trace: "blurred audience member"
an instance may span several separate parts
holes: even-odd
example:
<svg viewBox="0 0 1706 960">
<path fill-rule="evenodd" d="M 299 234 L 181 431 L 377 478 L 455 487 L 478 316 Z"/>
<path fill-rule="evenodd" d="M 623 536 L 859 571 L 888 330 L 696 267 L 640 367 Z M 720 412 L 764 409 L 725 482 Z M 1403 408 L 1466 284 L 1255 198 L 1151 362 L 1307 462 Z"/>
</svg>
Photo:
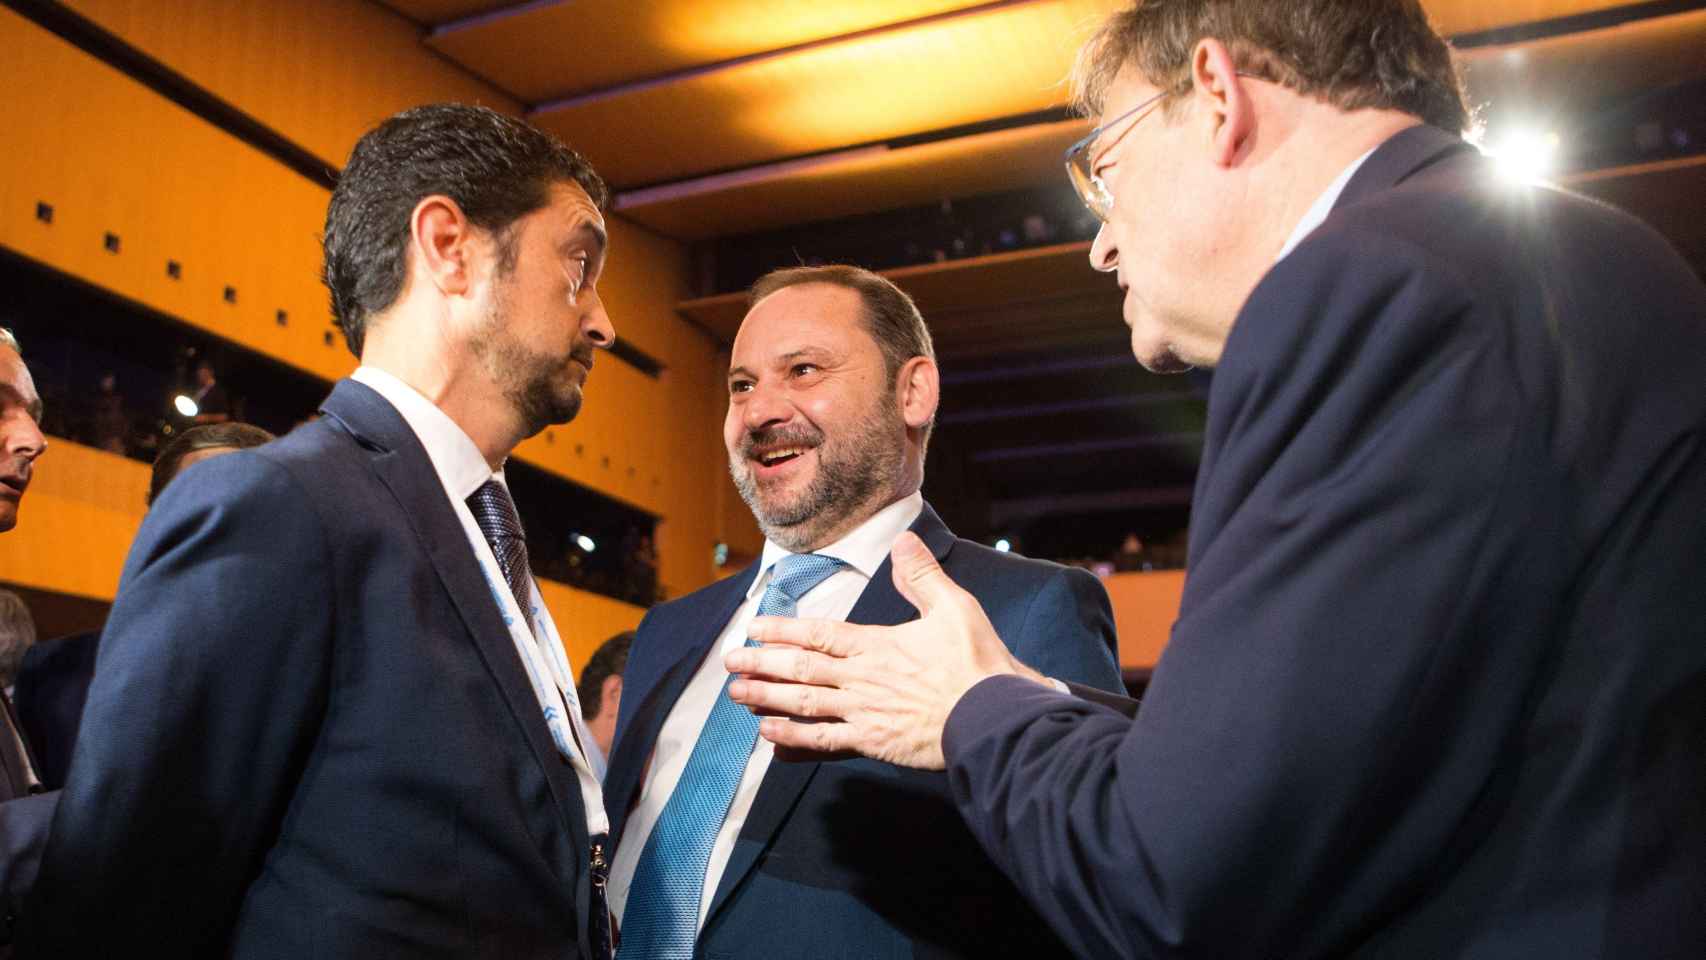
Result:
<svg viewBox="0 0 1706 960">
<path fill-rule="evenodd" d="M 117 390 L 116 375 L 110 372 L 102 375 L 94 401 L 92 422 L 93 444 L 98 449 L 121 455 L 126 454 L 126 450 L 129 428 L 123 397 Z"/>
<path fill-rule="evenodd" d="M 207 360 L 200 361 L 195 369 L 196 391 L 192 396 L 198 410 L 192 419 L 198 424 L 214 424 L 228 422 L 231 418 L 231 406 L 228 394 L 217 381 L 214 370 Z"/>
<path fill-rule="evenodd" d="M 33 618 L 28 607 L 18 595 L 12 591 L 0 589 L 0 685 L 8 696 L 12 696 L 20 665 L 26 653 L 35 643 L 37 634 Z"/>
<path fill-rule="evenodd" d="M 188 429 L 178 435 L 163 448 L 154 463 L 147 502 L 150 506 L 170 482 L 184 469 L 194 464 L 219 455 L 262 445 L 274 439 L 274 435 L 259 427 L 241 422 L 222 422 L 199 425 Z"/>
<path fill-rule="evenodd" d="M 1127 572 L 1141 570 L 1149 568 L 1144 555 L 1144 545 L 1138 536 L 1134 533 L 1130 533 L 1122 543 L 1114 561 L 1114 569 L 1119 572 Z"/>
<path fill-rule="evenodd" d="M 608 638 L 588 660 L 582 671 L 577 689 L 584 718 L 597 747 L 595 767 L 602 778 L 615 733 L 623 681 L 630 646 L 635 633 L 626 631 Z"/>
</svg>

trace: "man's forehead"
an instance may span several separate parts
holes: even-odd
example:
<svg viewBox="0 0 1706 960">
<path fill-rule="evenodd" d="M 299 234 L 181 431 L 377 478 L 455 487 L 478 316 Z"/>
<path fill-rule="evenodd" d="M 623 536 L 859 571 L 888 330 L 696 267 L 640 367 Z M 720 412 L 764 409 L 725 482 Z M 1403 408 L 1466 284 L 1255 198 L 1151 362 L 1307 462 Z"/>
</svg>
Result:
<svg viewBox="0 0 1706 960">
<path fill-rule="evenodd" d="M 578 183 L 571 180 L 554 182 L 551 189 L 551 202 L 553 206 L 558 207 L 563 214 L 590 222 L 602 230 L 604 226 L 604 218 L 584 188 Z"/>
<path fill-rule="evenodd" d="M 850 336 L 864 329 L 857 321 L 862 304 L 856 291 L 837 285 L 821 283 L 807 283 L 782 288 L 761 299 L 748 313 L 737 333 L 731 356 L 731 365 L 772 362 L 813 351 L 840 351 L 848 348 Z"/>
<path fill-rule="evenodd" d="M 41 402 L 29 370 L 19 354 L 7 346 L 0 345 L 0 385 L 31 409 L 33 414 L 39 413 Z"/>
</svg>

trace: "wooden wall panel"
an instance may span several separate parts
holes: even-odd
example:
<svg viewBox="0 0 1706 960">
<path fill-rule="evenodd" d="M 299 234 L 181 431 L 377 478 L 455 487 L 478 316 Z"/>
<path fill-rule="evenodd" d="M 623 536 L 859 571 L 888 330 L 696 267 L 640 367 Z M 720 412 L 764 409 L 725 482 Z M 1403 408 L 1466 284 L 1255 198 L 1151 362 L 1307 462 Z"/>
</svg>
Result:
<svg viewBox="0 0 1706 960">
<path fill-rule="evenodd" d="M 364 0 L 68 0 L 68 6 L 331 164 L 341 166 L 359 135 L 382 119 L 409 106 L 438 101 L 477 102 L 515 115 L 520 104 L 420 44 L 420 29 L 395 12 Z"/>
<path fill-rule="evenodd" d="M 0 153 L 0 244 L 121 296 L 324 378 L 335 380 L 354 366 L 340 339 L 324 343 L 330 317 L 324 292 L 316 280 L 320 259 L 318 242 L 327 192 L 12 12 L 0 9 L 0 85 L 9 95 L 8 149 Z M 37 202 L 52 204 L 52 223 L 36 219 Z M 118 253 L 102 246 L 107 231 L 120 237 Z M 182 264 L 181 280 L 167 276 L 168 260 Z M 287 312 L 288 326 L 275 322 L 279 309 Z M 223 297 L 227 286 L 235 289 L 235 304 Z"/>
<path fill-rule="evenodd" d="M 1186 573 L 1181 571 L 1117 573 L 1103 580 L 1114 610 L 1122 670 L 1151 670 L 1158 661 L 1169 639 L 1173 623 L 1177 619 Z"/>
</svg>

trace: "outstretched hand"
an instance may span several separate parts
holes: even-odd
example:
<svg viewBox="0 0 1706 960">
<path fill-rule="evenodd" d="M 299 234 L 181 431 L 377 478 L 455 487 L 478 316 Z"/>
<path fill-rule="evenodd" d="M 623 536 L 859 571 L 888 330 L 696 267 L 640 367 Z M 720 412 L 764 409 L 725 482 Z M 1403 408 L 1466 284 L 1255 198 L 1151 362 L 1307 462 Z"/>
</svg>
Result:
<svg viewBox="0 0 1706 960">
<path fill-rule="evenodd" d="M 949 713 L 967 690 L 990 675 L 1017 674 L 1042 683 L 1044 678 L 1012 657 L 978 602 L 949 578 L 920 539 L 908 532 L 897 539 L 891 553 L 894 586 L 920 613 L 920 619 L 893 628 L 832 621 L 767 617 L 755 619 L 749 634 L 763 646 L 738 648 L 725 656 L 725 667 L 738 677 L 729 685 L 729 697 L 764 716 L 759 734 L 778 745 L 780 757 L 797 750 L 819 755 L 855 753 L 902 766 L 943 770 L 942 733 Z"/>
</svg>

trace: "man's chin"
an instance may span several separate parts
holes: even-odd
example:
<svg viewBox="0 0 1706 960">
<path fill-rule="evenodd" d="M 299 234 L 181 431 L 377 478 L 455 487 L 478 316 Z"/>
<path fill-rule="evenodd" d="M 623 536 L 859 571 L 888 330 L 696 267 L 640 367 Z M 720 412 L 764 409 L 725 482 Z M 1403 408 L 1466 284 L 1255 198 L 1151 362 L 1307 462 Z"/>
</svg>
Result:
<svg viewBox="0 0 1706 960">
<path fill-rule="evenodd" d="M 1131 345 L 1134 357 L 1146 370 L 1158 374 L 1176 374 L 1186 372 L 1193 369 L 1193 364 L 1181 359 L 1169 344 L 1162 342 L 1144 341 L 1134 332 Z"/>
</svg>

